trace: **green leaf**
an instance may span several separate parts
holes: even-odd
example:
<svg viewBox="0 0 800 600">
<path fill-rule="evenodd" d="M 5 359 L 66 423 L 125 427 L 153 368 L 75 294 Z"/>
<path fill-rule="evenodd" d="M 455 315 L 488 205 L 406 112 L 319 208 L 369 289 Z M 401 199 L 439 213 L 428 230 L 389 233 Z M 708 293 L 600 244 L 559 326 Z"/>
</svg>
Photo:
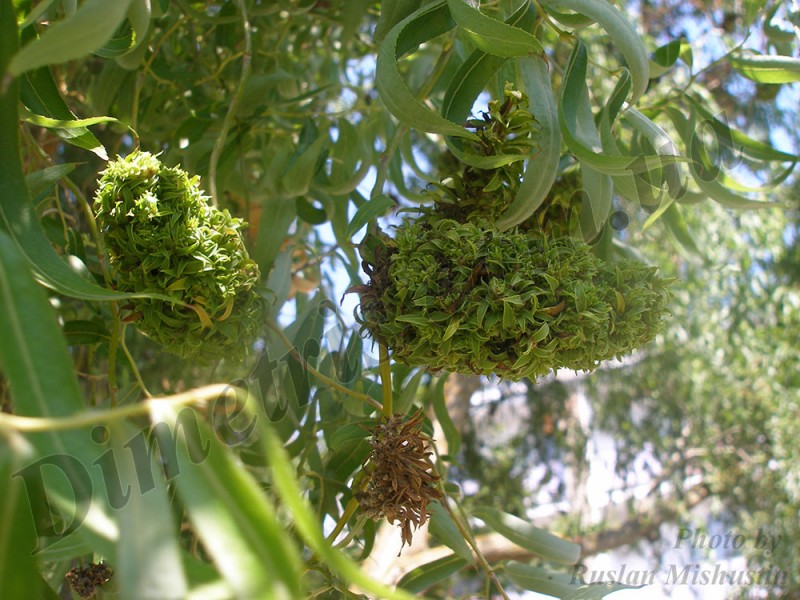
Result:
<svg viewBox="0 0 800 600">
<path fill-rule="evenodd" d="M 269 232 L 268 234 L 260 233 L 257 238 L 256 243 L 252 256 L 259 266 L 262 274 L 269 274 L 279 253 L 287 233 L 297 214 L 296 203 L 284 198 L 269 197 L 265 199 L 259 222 L 259 232 Z"/>
<path fill-rule="evenodd" d="M 413 405 L 415 399 L 422 379 L 427 374 L 423 368 L 415 372 L 409 379 L 402 383 L 399 393 L 395 390 L 396 397 L 394 403 L 394 413 L 407 414 Z"/>
<path fill-rule="evenodd" d="M 632 78 L 632 91 L 629 103 L 633 106 L 646 91 L 649 81 L 649 62 L 646 49 L 637 31 L 624 14 L 606 0 L 547 0 L 543 3 L 547 8 L 568 9 L 589 17 L 605 29 L 625 59 Z"/>
<path fill-rule="evenodd" d="M 36 125 L 53 129 L 84 129 L 88 126 L 111 122 L 118 123 L 122 123 L 115 118 L 106 116 L 67 120 L 54 119 L 30 113 L 22 113 L 22 119 L 27 122 Z"/>
<path fill-rule="evenodd" d="M 664 74 L 675 64 L 680 56 L 681 48 L 683 42 L 682 38 L 668 42 L 655 50 L 650 70 L 650 77 L 653 78 Z M 655 64 L 656 69 L 652 68 Z"/>
<path fill-rule="evenodd" d="M 763 9 L 766 4 L 766 0 L 743 0 L 744 10 L 744 25 L 747 29 L 754 23 L 759 13 Z M 776 3 L 776 9 L 780 4 L 781 3 Z M 793 38 L 794 34 L 792 34 Z"/>
<path fill-rule="evenodd" d="M 532 54 L 538 54 L 543 52 L 543 47 L 537 38 L 527 31 L 488 17 L 464 0 L 447 0 L 450 12 L 457 25 L 466 32 L 478 48 L 489 54 L 504 57 L 526 56 Z M 527 10 L 530 2 L 526 0 L 523 4 L 522 10 Z"/>
<path fill-rule="evenodd" d="M 750 52 L 741 52 L 730 56 L 729 60 L 734 69 L 747 78 L 758 83 L 773 84 L 791 83 L 800 81 L 800 59 L 788 56 L 772 55 L 763 55 Z"/>
<path fill-rule="evenodd" d="M 30 444 L 19 434 L 10 430 L 0 429 L 0 579 L 3 583 L 3 595 L 9 598 L 17 598 L 36 597 L 40 593 L 43 582 L 40 577 L 34 554 L 37 543 L 30 505 L 27 500 L 22 480 L 13 474 L 26 464 L 32 462 L 34 452 Z"/>
<path fill-rule="evenodd" d="M 415 594 L 419 594 L 439 582 L 456 573 L 469 564 L 469 563 L 454 553 L 416 568 L 404 575 L 398 583 L 398 586 Z"/>
<path fill-rule="evenodd" d="M 561 133 L 569 149 L 578 159 L 599 172 L 610 175 L 622 175 L 649 170 L 685 159 L 678 157 L 651 155 L 623 156 L 613 156 L 605 152 L 595 125 L 585 80 L 588 61 L 586 50 L 583 44 L 579 40 L 572 52 L 564 77 L 559 104 L 559 117 Z"/>
<path fill-rule="evenodd" d="M 497 226 L 501 231 L 510 228 L 529 218 L 546 198 L 555 180 L 561 153 L 561 138 L 558 113 L 546 62 L 537 58 L 522 58 L 517 62 L 525 90 L 530 99 L 531 112 L 539 124 L 538 147 L 534 147 L 515 198 L 497 222 Z"/>
<path fill-rule="evenodd" d="M 381 43 L 390 30 L 420 7 L 421 0 L 395 0 L 388 2 L 382 2 L 379 19 L 375 29 L 373 38 L 376 43 Z"/>
<path fill-rule="evenodd" d="M 31 42 L 14 56 L 8 66 L 8 72 L 13 76 L 17 76 L 26 71 L 50 64 L 59 64 L 85 56 L 105 45 L 112 37 L 126 16 L 132 0 L 120 0 L 112 2 L 105 0 L 85 0 L 75 13 L 60 22 L 53 25 L 38 39 Z"/>
<path fill-rule="evenodd" d="M 395 206 L 394 202 L 388 195 L 381 194 L 371 198 L 360 206 L 349 223 L 346 231 L 346 235 L 349 239 L 353 236 L 371 221 L 385 214 L 387 210 Z"/>
<path fill-rule="evenodd" d="M 582 198 L 582 205 L 580 213 L 580 222 L 583 239 L 589 241 L 594 240 L 601 233 L 612 208 L 613 184 L 610 176 L 599 172 L 579 160 L 581 174 Z"/>
<path fill-rule="evenodd" d="M 15 245 L 5 233 L 0 230 L 0 303 L 4 307 L 0 314 L 0 367 L 8 379 L 16 414 L 34 417 L 60 417 L 80 413 L 84 408 L 80 390 L 72 368 L 72 360 L 44 290 L 33 281 L 27 263 Z M 19 473 L 26 477 L 41 477 L 51 501 L 85 540 L 89 540 L 95 550 L 113 559 L 115 551 L 112 541 L 117 537 L 116 527 L 106 510 L 104 499 L 106 492 L 104 479 L 100 471 L 91 467 L 101 452 L 84 429 L 31 434 L 28 438 L 43 463 L 28 465 Z M 43 469 L 42 465 L 51 465 L 57 468 Z"/>
<path fill-rule="evenodd" d="M 198 419 L 192 409 L 184 408 L 179 412 L 169 401 L 151 402 L 150 414 L 161 449 L 167 446 L 175 448 L 179 472 L 172 480 L 198 535 L 220 572 L 239 598 L 271 597 L 288 599 L 301 597 L 300 564 L 298 553 L 278 521 L 272 504 L 259 485 L 204 423 Z M 177 432 L 183 430 L 182 442 Z"/>
<path fill-rule="evenodd" d="M 110 333 L 102 320 L 98 319 L 96 320 L 73 320 L 65 322 L 63 326 L 63 332 L 68 344 L 73 345 L 93 344 L 103 342 L 107 342 L 110 338 Z"/>
<path fill-rule="evenodd" d="M 320 135 L 300 153 L 281 178 L 283 185 L 284 192 L 287 197 L 296 197 L 306 194 L 310 188 L 311 182 L 317 172 L 317 168 L 321 154 L 329 144 L 329 139 L 327 135 Z"/>
<path fill-rule="evenodd" d="M 515 584 L 524 589 L 566 600 L 600 600 L 612 592 L 629 589 L 637 589 L 643 586 L 629 586 L 616 583 L 582 584 L 576 575 L 568 575 L 552 572 L 545 569 L 514 561 L 510 561 L 505 564 L 504 571 Z"/>
<path fill-rule="evenodd" d="M 389 33 L 381 45 L 377 58 L 376 71 L 376 85 L 383 101 L 389 111 L 404 125 L 425 131 L 477 140 L 477 136 L 460 125 L 446 119 L 429 109 L 416 98 L 401 77 L 397 62 L 404 52 L 411 50 L 421 43 L 445 32 L 452 28 L 454 24 L 447 8 L 446 0 L 438 0 L 417 10 L 397 24 Z"/>
<path fill-rule="evenodd" d="M 508 561 L 504 566 L 504 571 L 516 585 L 524 589 L 559 598 L 566 598 L 576 590 L 577 586 L 570 576 L 554 572 L 538 567 L 515 561 Z"/>
<path fill-rule="evenodd" d="M 721 168 L 717 165 L 713 164 L 701 139 L 696 133 L 695 118 L 694 112 L 688 120 L 681 111 L 674 107 L 670 107 L 664 112 L 669 116 L 684 144 L 689 150 L 692 159 L 689 165 L 690 173 L 698 188 L 716 202 L 728 208 L 741 209 L 755 209 L 772 208 L 783 205 L 776 202 L 748 198 L 732 191 L 720 182 Z"/>
<path fill-rule="evenodd" d="M 371 419 L 363 419 L 355 422 L 348 423 L 342 427 L 338 427 L 327 439 L 328 445 L 334 452 L 340 450 L 345 443 L 363 439 L 370 435 L 370 430 L 375 426 L 375 421 Z"/>
<path fill-rule="evenodd" d="M 59 181 L 75 169 L 77 165 L 76 163 L 65 163 L 56 165 L 37 171 L 30 173 L 25 176 L 25 183 L 31 195 L 35 197 L 49 190 Z"/>
<path fill-rule="evenodd" d="M 667 206 L 663 213 L 662 219 L 666 226 L 669 235 L 674 245 L 679 251 L 680 254 L 689 261 L 696 262 L 698 258 L 705 262 L 709 261 L 696 243 L 677 205 L 673 203 Z"/>
<path fill-rule="evenodd" d="M 473 562 L 473 557 L 472 552 L 469 547 L 450 514 L 439 502 L 434 502 L 428 505 L 431 512 L 429 527 L 429 532 L 440 542 L 447 546 L 455 552 L 455 554 L 467 562 Z"/>
<path fill-rule="evenodd" d="M 436 383 L 433 389 L 433 406 L 435 415 L 441 426 L 444 433 L 447 444 L 447 454 L 451 456 L 456 456 L 460 450 L 461 442 L 461 436 L 450 417 L 445 404 L 444 388 L 446 377 L 442 377 Z"/>
<path fill-rule="evenodd" d="M 59 92 L 49 67 L 42 67 L 25 73 L 21 78 L 21 86 L 20 95 L 25 106 L 33 113 L 61 121 L 74 121 L 76 118 L 64 101 Z M 99 140 L 85 127 L 53 127 L 52 131 L 66 142 L 78 147 L 91 151 L 104 160 L 108 160 L 107 152 Z"/>
<path fill-rule="evenodd" d="M 731 127 L 709 111 L 706 107 L 706 103 L 702 98 L 688 93 L 687 97 L 696 113 L 701 119 L 701 123 L 710 125 L 717 137 L 717 142 L 735 153 L 742 153 L 753 159 L 763 161 L 787 161 L 796 162 L 800 160 L 800 156 L 780 151 L 768 144 L 752 138 L 737 129 Z"/>
<path fill-rule="evenodd" d="M 533 525 L 515 516 L 490 507 L 476 507 L 471 514 L 485 522 L 487 526 L 510 541 L 547 560 L 565 564 L 574 564 L 579 560 L 581 549 L 579 545 L 567 541 Z"/>
<path fill-rule="evenodd" d="M 187 584 L 181 560 L 177 536 L 177 528 L 173 520 L 162 468 L 147 451 L 147 436 L 125 422 L 112 422 L 108 428 L 110 432 L 109 451 L 104 457 L 108 456 L 115 466 L 121 490 L 127 490 L 128 497 L 124 505 L 116 514 L 119 526 L 115 577 L 122 599 L 160 598 L 180 600 L 186 596 Z M 130 441 L 139 439 L 145 442 L 139 446 L 132 446 Z"/>
</svg>

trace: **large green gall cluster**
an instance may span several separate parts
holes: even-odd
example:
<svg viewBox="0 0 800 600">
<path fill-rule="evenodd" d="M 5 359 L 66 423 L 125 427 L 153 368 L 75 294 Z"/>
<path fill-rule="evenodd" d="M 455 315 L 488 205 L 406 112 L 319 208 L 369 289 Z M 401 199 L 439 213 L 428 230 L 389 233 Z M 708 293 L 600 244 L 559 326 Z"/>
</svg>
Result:
<svg viewBox="0 0 800 600">
<path fill-rule="evenodd" d="M 662 316 L 667 312 L 669 294 L 655 269 L 630 260 L 609 265 L 595 256 L 588 245 L 570 238 L 483 229 L 475 225 L 442 218 L 435 222 L 407 222 L 398 227 L 395 239 L 383 236 L 373 249 L 374 255 L 368 268 L 372 281 L 362 293 L 361 305 L 364 322 L 373 335 L 392 349 L 394 358 L 409 365 L 462 373 L 496 374 L 509 379 L 536 378 L 558 368 L 593 370 L 602 361 L 624 355 L 652 340 L 662 327 Z"/>
<path fill-rule="evenodd" d="M 254 288 L 259 278 L 259 270 L 255 262 L 248 257 L 240 231 L 245 222 L 231 216 L 228 211 L 210 207 L 199 187 L 199 178 L 190 178 L 182 169 L 166 167 L 152 154 L 137 151 L 125 158 L 110 162 L 101 177 L 94 205 L 97 220 L 109 257 L 117 289 L 122 292 L 168 296 L 175 301 L 150 298 L 135 298 L 127 307 L 131 312 L 128 317 L 139 330 L 169 351 L 182 357 L 208 362 L 222 358 L 235 359 L 241 358 L 260 330 L 264 305 Z"/>
<path fill-rule="evenodd" d="M 478 138 L 461 146 L 463 163 L 450 163 L 441 183 L 428 189 L 433 205 L 421 208 L 419 219 L 398 225 L 394 239 L 382 233 L 367 238 L 360 248 L 370 282 L 360 287 L 362 322 L 372 336 L 390 348 L 397 361 L 431 370 L 534 379 L 561 368 L 590 372 L 605 360 L 622 357 L 652 340 L 663 328 L 663 317 L 669 312 L 667 282 L 658 277 L 656 269 L 635 261 L 605 262 L 587 244 L 569 234 L 579 215 L 572 191 L 579 184 L 566 172 L 531 218 L 510 231 L 501 231 L 494 225 L 517 194 L 523 174 L 523 160 L 536 152 L 538 125 L 529 112 L 528 97 L 506 85 L 503 100 L 490 102 L 484 117 L 467 122 Z"/>
</svg>

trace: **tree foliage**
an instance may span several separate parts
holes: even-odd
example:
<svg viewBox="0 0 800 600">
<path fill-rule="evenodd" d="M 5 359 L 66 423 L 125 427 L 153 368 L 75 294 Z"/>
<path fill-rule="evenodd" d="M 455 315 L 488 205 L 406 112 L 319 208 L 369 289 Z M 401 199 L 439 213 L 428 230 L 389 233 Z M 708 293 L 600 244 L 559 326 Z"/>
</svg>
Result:
<svg viewBox="0 0 800 600">
<path fill-rule="evenodd" d="M 676 279 L 674 308 L 663 336 L 625 367 L 597 372 L 596 423 L 619 439 L 623 459 L 648 446 L 678 498 L 695 472 L 724 505 L 726 518 L 795 532 L 799 495 L 793 414 L 797 406 L 797 235 L 784 216 L 797 155 L 777 148 L 747 104 L 736 101 L 735 86 L 748 86 L 766 113 L 785 119 L 768 94 L 798 79 L 797 41 L 780 23 L 799 24 L 788 3 L 747 0 L 725 28 L 724 50 L 711 58 L 689 37 L 660 38 L 642 29 L 656 10 L 645 1 L 635 23 L 621 5 L 592 0 L 469 3 L 461 0 L 226 0 L 221 2 L 0 0 L 0 407 L 0 573 L 10 595 L 85 596 L 136 598 L 270 598 L 447 595 L 441 582 L 460 570 L 474 574 L 487 597 L 511 586 L 568 598 L 601 598 L 617 586 L 580 586 L 563 578 L 581 551 L 575 543 L 526 523 L 521 484 L 499 502 L 514 480 L 483 471 L 497 457 L 482 453 L 479 436 L 459 429 L 449 415 L 441 367 L 502 374 L 500 362 L 513 360 L 512 376 L 540 376 L 559 366 L 587 369 L 651 340 L 660 329 L 666 295 L 648 260 Z M 399 246 L 425 253 L 404 237 L 416 228 L 422 237 L 446 230 L 431 252 L 407 263 L 380 301 L 379 320 L 410 283 L 435 290 L 419 297 L 442 308 L 442 330 L 421 350 L 407 350 L 422 334 L 392 329 L 401 318 L 362 328 L 337 297 L 349 288 L 362 292 L 357 320 L 370 319 L 368 276 L 385 278 Z M 536 454 L 575 463 L 586 437 L 573 423 L 564 428 L 563 384 L 530 382 L 531 427 L 511 442 L 505 461 L 516 468 Z M 398 541 L 413 543 L 414 526 L 424 525 L 449 554 L 387 583 L 366 575 L 380 519 L 399 523 Z M 487 558 L 476 540 L 478 521 L 536 557 L 530 564 Z M 525 332 L 526 350 L 510 349 L 513 334 L 494 341 L 461 335 L 482 320 Z M 497 486 L 498 495 L 466 499 L 458 486 L 468 473 Z M 582 259 L 559 276 L 555 252 L 567 248 Z M 458 265 L 461 282 L 436 276 L 445 255 Z M 453 320 L 466 297 L 495 304 Z M 437 359 L 452 339 L 453 352 L 472 354 L 463 364 Z M 551 360 L 535 370 L 517 364 L 526 355 Z M 796 571 L 788 544 L 776 559 Z M 446 454 L 431 441 L 435 426 L 446 442 Z M 422 332 L 437 313 L 422 311 Z"/>
</svg>

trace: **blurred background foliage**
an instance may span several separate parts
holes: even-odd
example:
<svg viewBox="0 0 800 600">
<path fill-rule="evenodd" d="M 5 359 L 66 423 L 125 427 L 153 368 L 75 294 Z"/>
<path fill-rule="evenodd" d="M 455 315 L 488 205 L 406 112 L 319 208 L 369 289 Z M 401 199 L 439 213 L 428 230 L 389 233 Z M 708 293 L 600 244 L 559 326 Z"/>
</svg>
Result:
<svg viewBox="0 0 800 600">
<path fill-rule="evenodd" d="M 106 2 L 3 0 L 14 11 L 23 44 L 57 34 L 55 24 L 83 15 L 100 30 L 111 21 L 114 35 L 90 51 L 24 68 L 20 78 L 22 162 L 33 206 L 52 247 L 91 281 L 103 283 L 103 263 L 88 211 L 105 159 L 140 147 L 199 176 L 215 203 L 251 223 L 244 237 L 263 278 L 261 292 L 271 312 L 262 337 L 245 363 L 222 362 L 210 369 L 173 357 L 119 319 L 117 304 L 48 293 L 86 409 L 103 410 L 137 405 L 146 397 L 179 393 L 215 382 L 236 382 L 251 391 L 272 426 L 246 436 L 246 413 L 233 418 L 227 404 L 204 411 L 221 444 L 192 480 L 158 496 L 164 519 L 140 519 L 117 540 L 106 530 L 78 539 L 37 527 L 45 551 L 36 557 L 44 597 L 70 597 L 64 573 L 103 557 L 118 572 L 98 597 L 142 597 L 145 592 L 198 597 L 357 597 L 357 588 L 376 598 L 383 594 L 315 542 L 308 523 L 329 533 L 347 511 L 354 477 L 369 453 L 366 427 L 381 396 L 377 352 L 353 320 L 354 296 L 341 297 L 349 286 L 364 281 L 356 246 L 366 223 L 380 216 L 385 227 L 397 222 L 396 210 L 431 200 L 424 190 L 456 166 L 441 139 L 393 119 L 375 87 L 375 59 L 388 28 L 425 2 L 356 0 L 129 1 L 127 16 L 116 22 Z M 537 382 L 511 383 L 392 367 L 395 410 L 407 413 L 420 406 L 429 417 L 423 429 L 439 441 L 437 464 L 456 509 L 433 515 L 430 536 L 421 532 L 399 558 L 397 530 L 355 516 L 339 546 L 376 579 L 431 598 L 498 597 L 500 587 L 547 590 L 508 560 L 544 565 L 530 550 L 492 537 L 490 522 L 468 516 L 490 507 L 514 514 L 582 545 L 584 559 L 630 546 L 657 566 L 675 541 L 670 525 L 733 529 L 752 541 L 760 529 L 784 537 L 772 555 L 745 545 L 748 569 L 772 565 L 790 575 L 785 586 L 742 589 L 742 597 L 796 597 L 800 592 L 797 545 L 800 502 L 797 350 L 800 343 L 800 254 L 798 250 L 798 181 L 792 171 L 798 144 L 796 66 L 782 68 L 777 80 L 734 60 L 742 46 L 766 54 L 797 57 L 800 9 L 794 1 L 634 0 L 613 3 L 631 17 L 655 66 L 638 108 L 677 141 L 681 137 L 669 110 L 724 124 L 699 130 L 707 164 L 722 166 L 726 194 L 716 197 L 692 185 L 689 195 L 660 205 L 614 195 L 597 230 L 585 235 L 603 257 L 637 255 L 676 279 L 668 330 L 645 350 L 585 377 L 564 372 Z M 407 85 L 435 109 L 474 46 L 470 37 L 456 28 L 426 42 L 397 64 Z M 589 91 L 597 113 L 614 89 L 621 50 L 600 28 L 568 15 L 558 26 L 578 31 L 590 60 Z M 170 562 L 124 564 L 126 543 L 139 547 L 153 537 L 165 523 L 174 526 L 179 567 L 171 580 Z M 32 413 L 6 357 L 0 377 L 0 405 L 5 413 L 45 417 L 71 414 L 66 409 Z M 575 39 L 542 28 L 552 84 L 560 90 Z M 277 583 L 267 584 L 247 567 L 276 556 L 246 534 L 248 527 L 288 556 L 286 572 L 267 570 Z M 579 164 L 563 147 L 557 178 L 573 200 L 581 185 Z M 197 514 L 204 501 L 240 519 L 222 534 Z M 653 153 L 653 147 L 633 129 L 614 126 L 625 153 Z M 497 573 L 476 567 L 457 524 L 474 527 L 474 542 Z M 111 433 L 117 449 L 149 426 L 142 414 Z M 477 110 L 518 75 L 506 64 L 478 99 Z M 215 477 L 236 482 L 231 502 L 201 492 Z M 21 442 L 3 427 L 3 456 L 21 469 Z M 784 206 L 736 213 L 729 195 Z M 483 4 L 485 13 L 505 18 L 518 3 L 500 1 Z M 287 463 L 264 450 L 272 431 L 286 448 Z M 211 547 L 226 542 L 242 567 L 232 569 Z M 30 342 L 42 379 L 53 375 L 35 340 Z M 292 504 L 291 481 L 302 488 L 305 506 Z M 87 36 L 62 31 L 68 49 Z M 151 423 L 172 422 L 165 413 L 150 412 Z M 33 505 L 38 519 L 49 513 L 46 504 Z M 607 468 L 597 483 L 598 452 Z M 566 12 L 571 3 L 543 3 Z M 79 120 L 109 116 L 97 124 Z"/>
</svg>

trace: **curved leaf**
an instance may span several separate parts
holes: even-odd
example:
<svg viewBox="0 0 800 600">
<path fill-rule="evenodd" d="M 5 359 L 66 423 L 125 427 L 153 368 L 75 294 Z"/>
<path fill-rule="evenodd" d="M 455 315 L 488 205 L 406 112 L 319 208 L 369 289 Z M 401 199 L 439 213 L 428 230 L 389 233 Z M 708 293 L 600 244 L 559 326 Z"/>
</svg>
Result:
<svg viewBox="0 0 800 600">
<path fill-rule="evenodd" d="M 168 401 L 150 403 L 150 414 L 160 446 L 174 448 L 177 472 L 172 481 L 207 552 L 239 598 L 301 598 L 300 563 L 298 552 L 290 543 L 275 514 L 275 509 L 256 480 L 238 463 L 207 425 L 197 418 L 191 408 L 183 408 L 180 413 Z M 183 429 L 182 442 L 178 432 Z"/>
<path fill-rule="evenodd" d="M 561 139 L 558 114 L 546 63 L 542 59 L 532 58 L 520 58 L 518 64 L 525 90 L 530 99 L 531 112 L 539 124 L 538 146 L 533 149 L 534 154 L 529 158 L 523 178 L 515 198 L 497 222 L 497 227 L 501 230 L 511 228 L 531 216 L 542 203 L 551 189 L 556 176 L 561 152 Z"/>
<path fill-rule="evenodd" d="M 454 25 L 447 8 L 446 0 L 438 0 L 419 9 L 404 19 L 391 30 L 382 44 L 378 54 L 376 69 L 376 85 L 383 101 L 389 111 L 404 125 L 429 132 L 471 139 L 478 139 L 475 135 L 459 125 L 442 117 L 428 108 L 417 99 L 403 80 L 399 71 L 397 61 L 400 56 L 423 41 L 430 39 L 451 29 Z"/>
<path fill-rule="evenodd" d="M 569 149 L 577 158 L 601 173 L 612 175 L 622 175 L 650 170 L 675 162 L 685 161 L 682 157 L 651 155 L 627 156 L 609 156 L 604 150 L 594 122 L 585 79 L 588 59 L 585 47 L 579 40 L 572 52 L 564 77 L 559 102 L 559 118 L 561 133 Z"/>
<path fill-rule="evenodd" d="M 634 27 L 623 13 L 618 10 L 606 0 L 546 0 L 542 3 L 548 8 L 568 9 L 589 17 L 606 30 L 624 57 L 631 75 L 633 84 L 631 97 L 629 101 L 633 106 L 645 92 L 649 81 L 649 61 L 647 53 L 640 36 Z"/>
<path fill-rule="evenodd" d="M 466 32 L 478 48 L 489 54 L 502 57 L 511 57 L 543 53 L 543 47 L 537 38 L 527 31 L 502 22 L 489 17 L 463 0 L 447 0 L 450 12 L 457 25 Z M 525 0 L 522 9 L 527 10 L 531 0 Z"/>
<path fill-rule="evenodd" d="M 520 518 L 491 507 L 476 507 L 471 514 L 485 522 L 487 526 L 510 541 L 547 560 L 565 564 L 575 564 L 579 559 L 581 550 L 580 546 L 556 536 L 544 530 L 534 526 Z"/>
<path fill-rule="evenodd" d="M 40 38 L 31 42 L 14 56 L 8 66 L 8 73 L 13 76 L 17 76 L 26 71 L 49 64 L 59 64 L 85 56 L 105 45 L 112 37 L 127 14 L 131 0 L 118 0 L 111 2 L 104 0 L 87 0 L 71 16 L 49 28 Z"/>
<path fill-rule="evenodd" d="M 410 592 L 419 594 L 435 584 L 443 580 L 457 572 L 469 564 L 469 563 L 454 553 L 416 568 L 405 575 L 398 583 L 398 587 L 402 588 Z"/>
<path fill-rule="evenodd" d="M 732 55 L 729 59 L 731 66 L 743 76 L 758 83 L 775 84 L 791 83 L 800 81 L 800 59 L 788 56 L 772 55 L 764 55 L 749 52 Z"/>
</svg>

